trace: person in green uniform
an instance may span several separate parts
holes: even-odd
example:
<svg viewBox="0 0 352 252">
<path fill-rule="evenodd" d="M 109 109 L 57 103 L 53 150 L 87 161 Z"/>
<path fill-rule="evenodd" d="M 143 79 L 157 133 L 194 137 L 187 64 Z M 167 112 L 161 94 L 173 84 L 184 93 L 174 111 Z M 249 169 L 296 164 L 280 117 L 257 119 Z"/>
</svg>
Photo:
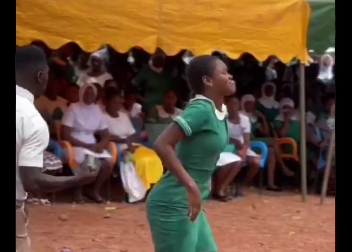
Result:
<svg viewBox="0 0 352 252">
<path fill-rule="evenodd" d="M 261 90 L 262 94 L 261 98 L 257 101 L 256 105 L 256 109 L 260 112 L 265 115 L 266 118 L 269 123 L 272 123 L 279 114 L 279 104 L 275 99 L 276 90 L 276 86 L 274 83 L 268 82 L 270 83 L 264 83 L 262 86 Z"/>
<path fill-rule="evenodd" d="M 280 102 L 280 113 L 276 118 L 274 122 L 274 128 L 276 132 L 279 137 L 288 137 L 293 139 L 298 145 L 299 147 L 300 139 L 300 124 L 298 112 L 294 110 L 294 102 L 292 99 L 288 98 L 283 98 Z M 284 148 L 286 153 L 287 152 L 292 152 L 292 148 Z M 292 146 L 288 146 L 286 147 L 290 147 Z"/>
<path fill-rule="evenodd" d="M 177 97 L 175 91 L 171 89 L 165 92 L 162 105 L 156 105 L 148 114 L 148 122 L 152 123 L 165 124 L 170 124 L 178 115 L 182 113 L 182 109 L 176 108 Z"/>
<path fill-rule="evenodd" d="M 137 75 L 132 81 L 133 86 L 141 90 L 143 94 L 143 97 L 139 97 L 142 103 L 144 111 L 149 112 L 153 107 L 157 105 L 162 104 L 163 98 L 165 92 L 172 87 L 172 76 L 164 71 L 165 59 L 165 54 L 157 51 L 152 57 L 148 65 L 140 71 Z"/>
<path fill-rule="evenodd" d="M 208 55 L 202 55 L 194 58 L 187 67 L 186 72 L 187 81 L 191 89 L 196 95 L 187 105 L 182 114 L 175 118 L 174 122 L 158 137 L 155 143 L 155 148 L 165 166 L 168 170 L 151 191 L 147 199 L 147 215 L 156 252 L 217 252 L 218 249 L 212 235 L 202 204 L 209 194 L 209 186 L 212 174 L 216 168 L 216 164 L 222 151 L 228 143 L 228 122 L 226 117 L 227 113 L 222 108 L 224 97 L 235 92 L 235 83 L 224 62 L 215 57 Z"/>
<path fill-rule="evenodd" d="M 275 138 L 270 136 L 270 128 L 266 118 L 262 113 L 255 109 L 255 99 L 253 95 L 248 94 L 241 97 L 241 113 L 246 116 L 250 119 L 251 127 L 251 140 L 264 142 L 268 147 L 268 156 L 267 163 L 268 173 L 267 190 L 272 191 L 281 191 L 281 189 L 276 186 L 274 181 L 276 165 L 278 162 L 283 172 L 287 176 L 293 176 L 294 174 L 285 164 L 282 158 L 280 149 Z"/>
</svg>

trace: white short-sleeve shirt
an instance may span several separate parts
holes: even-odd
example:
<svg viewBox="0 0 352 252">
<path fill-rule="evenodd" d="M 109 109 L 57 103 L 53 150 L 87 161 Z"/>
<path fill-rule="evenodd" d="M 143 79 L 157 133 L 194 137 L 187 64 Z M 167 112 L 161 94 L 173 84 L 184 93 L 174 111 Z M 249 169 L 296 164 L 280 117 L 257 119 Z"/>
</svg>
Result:
<svg viewBox="0 0 352 252">
<path fill-rule="evenodd" d="M 248 117 L 242 114 L 240 114 L 240 124 L 234 124 L 230 122 L 229 123 L 229 138 L 232 139 L 236 139 L 240 141 L 242 142 L 240 143 L 244 143 L 244 134 L 247 133 L 251 133 L 251 125 L 250 121 Z"/>
<path fill-rule="evenodd" d="M 123 112 L 119 112 L 119 117 L 115 118 L 112 117 L 106 113 L 107 114 L 104 114 L 105 121 L 111 135 L 117 136 L 122 139 L 125 139 L 130 136 L 136 133 L 136 132 L 127 114 Z"/>
<path fill-rule="evenodd" d="M 33 104 L 34 96 L 28 91 L 16 85 L 16 200 L 25 200 L 27 196 L 22 184 L 19 172 L 19 166 L 36 167 L 39 169 L 43 168 L 43 151 L 47 148 L 49 141 L 49 131 L 46 123 Z"/>
</svg>

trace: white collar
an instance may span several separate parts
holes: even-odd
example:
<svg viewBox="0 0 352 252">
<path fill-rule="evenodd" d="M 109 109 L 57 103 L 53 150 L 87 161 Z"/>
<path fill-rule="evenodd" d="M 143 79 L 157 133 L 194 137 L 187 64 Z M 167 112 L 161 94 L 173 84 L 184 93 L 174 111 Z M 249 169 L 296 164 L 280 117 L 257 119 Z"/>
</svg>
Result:
<svg viewBox="0 0 352 252">
<path fill-rule="evenodd" d="M 31 102 L 33 103 L 34 101 L 34 95 L 27 90 L 17 85 L 16 86 L 16 95 L 20 96 L 27 99 Z"/>
<path fill-rule="evenodd" d="M 190 102 L 196 100 L 200 100 L 200 99 L 209 101 L 212 105 L 214 109 L 215 114 L 218 120 L 224 120 L 227 116 L 228 115 L 226 106 L 223 103 L 222 110 L 224 111 L 219 111 L 216 107 L 213 101 L 210 99 L 202 95 L 198 95 L 198 93 L 194 98 L 190 100 Z"/>
</svg>

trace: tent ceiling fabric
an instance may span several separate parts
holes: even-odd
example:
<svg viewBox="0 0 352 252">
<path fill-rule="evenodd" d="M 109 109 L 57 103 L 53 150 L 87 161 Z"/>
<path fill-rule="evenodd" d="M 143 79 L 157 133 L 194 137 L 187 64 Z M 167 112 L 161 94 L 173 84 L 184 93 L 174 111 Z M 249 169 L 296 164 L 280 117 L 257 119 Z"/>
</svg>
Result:
<svg viewBox="0 0 352 252">
<path fill-rule="evenodd" d="M 270 55 L 275 55 L 284 62 L 288 62 L 295 56 L 305 62 L 308 58 L 306 47 L 306 37 L 310 12 L 309 4 L 304 0 L 176 0 L 146 0 L 142 1 L 138 0 L 78 0 L 72 1 L 48 0 L 16 0 L 16 45 L 25 45 L 35 40 L 42 40 L 52 48 L 57 48 L 68 42 L 74 41 L 87 51 L 94 51 L 103 44 L 108 43 L 116 50 L 124 53 L 134 46 L 139 46 L 150 53 L 154 52 L 156 47 L 160 47 L 169 55 L 174 55 L 183 49 L 187 49 L 197 55 L 210 53 L 218 47 L 231 58 L 237 58 L 244 52 L 250 52 L 259 60 L 263 61 Z"/>
<path fill-rule="evenodd" d="M 311 14 L 309 23 L 308 36 L 308 49 L 314 50 L 315 53 L 324 53 L 327 49 L 331 47 L 335 47 L 335 0 L 308 0 L 309 4 L 311 8 Z"/>
</svg>

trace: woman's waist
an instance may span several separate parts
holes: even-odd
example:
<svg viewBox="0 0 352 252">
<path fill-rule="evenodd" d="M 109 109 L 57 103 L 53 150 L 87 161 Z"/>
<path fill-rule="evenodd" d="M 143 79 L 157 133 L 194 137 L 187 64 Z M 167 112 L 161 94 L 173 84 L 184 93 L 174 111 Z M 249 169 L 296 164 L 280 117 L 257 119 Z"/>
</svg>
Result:
<svg viewBox="0 0 352 252">
<path fill-rule="evenodd" d="M 75 131 L 71 133 L 71 136 L 74 138 L 87 144 L 94 144 L 96 143 L 96 139 L 93 133 L 81 132 L 75 132 Z"/>
</svg>

